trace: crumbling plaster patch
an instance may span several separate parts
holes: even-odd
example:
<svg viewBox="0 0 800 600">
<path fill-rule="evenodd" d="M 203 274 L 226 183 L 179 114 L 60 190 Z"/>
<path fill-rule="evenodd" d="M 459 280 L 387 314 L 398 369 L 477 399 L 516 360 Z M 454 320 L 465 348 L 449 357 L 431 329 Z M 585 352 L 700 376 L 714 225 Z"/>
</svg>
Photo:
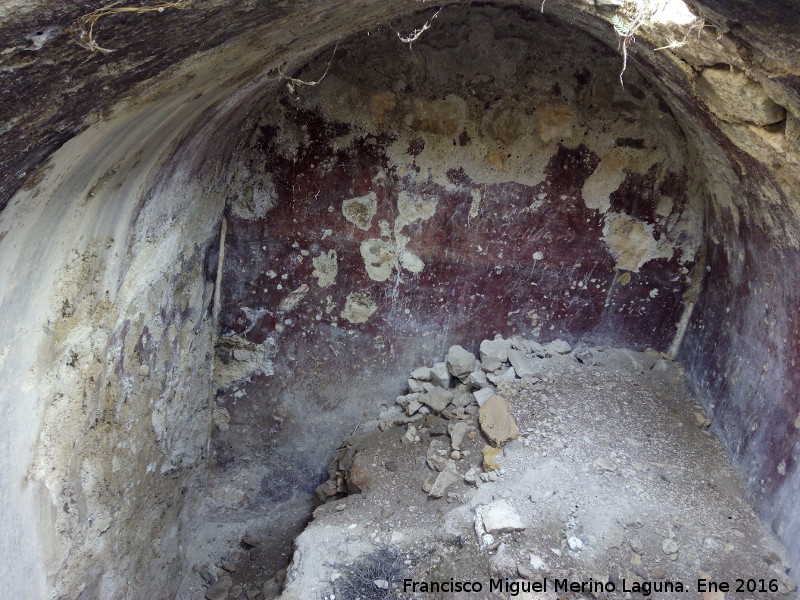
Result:
<svg viewBox="0 0 800 600">
<path fill-rule="evenodd" d="M 605 218 L 605 224 L 603 230 L 604 239 L 616 261 L 618 269 L 636 272 L 647 262 L 657 258 L 671 258 L 675 248 L 666 240 L 657 241 L 654 237 L 652 225 L 643 222 L 620 213 L 608 213 Z"/>
<path fill-rule="evenodd" d="M 241 165 L 233 170 L 234 176 L 230 187 L 239 191 L 231 202 L 231 210 L 238 217 L 248 219 L 263 218 L 274 205 L 275 195 L 275 189 L 274 184 L 269 176 L 263 172 L 263 166 L 259 168 L 256 163 L 249 165 Z"/>
<path fill-rule="evenodd" d="M 654 165 L 660 165 L 668 158 L 662 149 L 658 147 L 642 150 L 624 147 L 614 147 L 600 155 L 600 165 L 586 181 L 582 189 L 582 196 L 587 207 L 603 213 L 608 212 L 611 207 L 611 194 L 621 186 L 629 172 L 644 174 Z"/>
<path fill-rule="evenodd" d="M 361 243 L 360 250 L 367 273 L 371 279 L 382 282 L 387 280 L 391 277 L 394 270 L 397 269 L 397 255 L 394 242 L 375 238 L 370 238 Z"/>
<path fill-rule="evenodd" d="M 465 122 L 465 103 L 463 98 L 451 93 L 442 100 L 414 97 L 411 110 L 406 116 L 405 120 L 408 128 L 417 131 L 451 138 L 459 133 Z"/>
<path fill-rule="evenodd" d="M 424 261 L 406 247 L 412 238 L 402 232 L 405 228 L 418 221 L 427 221 L 435 214 L 438 202 L 435 197 L 426 198 L 412 194 L 406 191 L 399 191 L 397 203 L 397 214 L 391 230 L 388 221 L 381 220 L 381 234 L 391 239 L 371 238 L 363 241 L 360 246 L 360 251 L 368 276 L 375 281 L 387 281 L 396 270 L 399 274 L 401 268 L 413 273 L 420 273 L 425 267 Z"/>
<path fill-rule="evenodd" d="M 417 221 L 426 221 L 435 215 L 438 203 L 438 199 L 434 196 L 425 197 L 411 194 L 407 191 L 403 190 L 399 192 L 397 201 L 398 215 L 395 220 L 394 225 L 394 229 L 396 234 L 400 233 L 404 228 Z"/>
<path fill-rule="evenodd" d="M 256 344 L 238 336 L 227 336 L 219 338 L 216 345 L 213 372 L 213 385 L 215 389 L 225 388 L 250 377 L 261 375 L 270 376 L 274 374 L 274 366 L 272 360 L 276 352 L 276 345 L 274 339 L 270 338 L 261 344 Z"/>
<path fill-rule="evenodd" d="M 377 196 L 374 192 L 370 192 L 364 196 L 345 200 L 342 206 L 342 213 L 348 221 L 360 229 L 367 231 L 372 227 L 372 220 L 377 211 Z"/>
<path fill-rule="evenodd" d="M 353 324 L 365 323 L 377 310 L 377 306 L 368 293 L 361 292 L 353 292 L 348 294 L 344 307 L 341 313 L 341 317 Z"/>
<path fill-rule="evenodd" d="M 335 283 L 338 272 L 338 260 L 336 250 L 330 250 L 326 253 L 322 253 L 313 259 L 314 270 L 312 274 L 317 280 L 318 285 L 324 288 L 329 287 Z"/>
</svg>

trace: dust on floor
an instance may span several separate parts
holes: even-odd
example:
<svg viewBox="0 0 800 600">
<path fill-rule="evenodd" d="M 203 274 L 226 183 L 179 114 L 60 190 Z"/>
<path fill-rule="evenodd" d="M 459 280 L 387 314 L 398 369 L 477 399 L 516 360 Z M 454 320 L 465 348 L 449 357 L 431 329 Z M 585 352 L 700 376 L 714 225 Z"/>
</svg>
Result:
<svg viewBox="0 0 800 600">
<path fill-rule="evenodd" d="M 346 439 L 318 493 L 325 500 L 298 539 L 281 600 L 495 599 L 640 598 L 701 600 L 797 598 L 784 547 L 752 510 L 707 416 L 687 393 L 682 368 L 660 353 L 608 348 L 570 348 L 562 343 L 547 347 L 527 340 L 500 340 L 482 344 L 481 361 L 457 346 L 448 353 L 446 378 L 441 364 L 415 370 L 408 387 L 416 391 L 384 407 L 378 429 Z M 272 598 L 279 593 L 274 581 L 252 597 Z M 247 598 L 243 586 L 232 587 L 239 595 L 223 595 L 219 598 Z"/>
</svg>

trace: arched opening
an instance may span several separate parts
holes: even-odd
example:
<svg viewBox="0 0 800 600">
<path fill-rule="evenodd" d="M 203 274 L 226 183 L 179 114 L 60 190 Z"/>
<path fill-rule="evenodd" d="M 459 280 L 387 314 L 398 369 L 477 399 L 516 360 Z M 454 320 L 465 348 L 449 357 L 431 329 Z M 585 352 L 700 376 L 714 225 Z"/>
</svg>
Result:
<svg viewBox="0 0 800 600">
<path fill-rule="evenodd" d="M 706 409 L 756 504 L 796 557 L 790 537 L 799 525 L 792 506 L 797 432 L 797 291 L 796 150 L 791 147 L 795 116 L 785 96 L 758 81 L 714 35 L 694 24 L 651 23 L 654 42 L 688 32 L 698 39 L 660 52 L 653 43 L 632 52 L 621 86 L 618 35 L 610 24 L 616 8 L 547 3 L 539 6 L 454 5 L 399 17 L 385 8 L 343 8 L 340 16 L 293 14 L 191 59 L 146 86 L 59 149 L 0 213 L 5 315 L 27 326 L 10 327 L 0 357 L 21 398 L 7 410 L 14 482 L 8 489 L 13 521 L 38 524 L 43 541 L 29 550 L 32 598 L 52 589 L 66 597 L 112 597 L 132 585 L 150 595 L 190 593 L 248 532 L 261 542 L 246 552 L 265 574 L 283 566 L 315 503 L 314 491 L 340 442 L 401 392 L 413 367 L 438 362 L 453 343 L 474 351 L 494 334 L 664 352 L 682 361 L 695 397 Z M 412 44 L 397 39 L 425 24 L 431 24 Z M 18 541 L 23 528 L 8 525 Z"/>
</svg>

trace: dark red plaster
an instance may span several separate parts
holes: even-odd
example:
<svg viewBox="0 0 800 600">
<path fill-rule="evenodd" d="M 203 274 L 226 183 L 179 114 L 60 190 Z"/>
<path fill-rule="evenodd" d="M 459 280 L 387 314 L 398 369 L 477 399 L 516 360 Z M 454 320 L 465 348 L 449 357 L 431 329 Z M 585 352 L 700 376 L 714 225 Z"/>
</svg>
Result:
<svg viewBox="0 0 800 600">
<path fill-rule="evenodd" d="M 348 423 L 374 415 L 376 405 L 403 391 L 408 371 L 417 365 L 439 361 L 450 344 L 460 343 L 476 352 L 478 341 L 496 334 L 534 336 L 529 310 L 535 312 L 537 334 L 544 342 L 554 338 L 666 350 L 674 336 L 686 283 L 677 260 L 650 261 L 623 286 L 602 234 L 604 216 L 586 208 L 580 191 L 600 162 L 586 146 L 559 147 L 548 163 L 545 181 L 535 187 L 516 183 L 488 184 L 473 181 L 462 168 L 447 172 L 453 188 L 395 173 L 387 156 L 391 135 L 357 137 L 347 149 L 332 151 L 334 140 L 348 131 L 347 124 L 326 122 L 319 114 L 284 104 L 289 121 L 284 127 L 306 127 L 306 143 L 288 159 L 277 145 L 280 131 L 273 126 L 263 128 L 264 144 L 257 152 L 274 178 L 277 194 L 275 206 L 264 219 L 244 220 L 229 212 L 220 331 L 225 335 L 237 334 L 257 344 L 274 338 L 277 349 L 274 377 L 258 377 L 240 387 L 247 393 L 237 399 L 232 389 L 222 392 L 217 400 L 231 412 L 231 429 L 214 435 L 215 459 L 220 465 L 246 459 L 255 448 L 266 448 L 294 471 L 293 493 L 308 493 Z M 395 272 L 386 283 L 369 279 L 360 252 L 361 241 L 380 237 L 379 220 L 394 221 L 401 191 L 439 200 L 434 217 L 408 225 L 402 232 L 410 238 L 407 248 L 426 263 L 422 273 Z M 355 228 L 341 213 L 343 200 L 375 192 L 379 207 L 368 232 Z M 367 323 L 351 324 L 339 316 L 348 292 L 367 292 L 378 307 Z M 312 258 L 331 249 L 337 250 L 339 271 L 335 285 L 321 289 L 312 275 Z M 624 197 L 657 197 L 655 177 L 628 178 Z M 281 300 L 304 283 L 310 289 L 297 308 L 284 314 L 278 308 Z M 664 182 L 682 211 L 685 192 L 676 176 Z M 481 194 L 478 216 L 469 215 L 473 189 Z M 415 141 L 407 149 L 408 156 L 418 156 L 425 148 Z M 320 438 L 319 447 L 307 448 L 308 435 Z M 336 309 L 326 313 L 327 295 L 332 297 Z M 301 248 L 310 251 L 300 262 Z"/>
<path fill-rule="evenodd" d="M 714 228 L 715 237 L 721 242 L 708 241 L 706 276 L 698 305 L 684 341 L 681 358 L 686 365 L 695 394 L 711 409 L 715 428 L 738 464 L 753 498 L 764 515 L 785 527 L 799 526 L 788 505 L 774 500 L 788 496 L 800 497 L 800 486 L 796 481 L 800 431 L 794 424 L 800 413 L 800 297 L 800 252 L 781 245 L 779 240 L 755 226 L 737 228 L 729 221 L 718 221 Z"/>
</svg>

